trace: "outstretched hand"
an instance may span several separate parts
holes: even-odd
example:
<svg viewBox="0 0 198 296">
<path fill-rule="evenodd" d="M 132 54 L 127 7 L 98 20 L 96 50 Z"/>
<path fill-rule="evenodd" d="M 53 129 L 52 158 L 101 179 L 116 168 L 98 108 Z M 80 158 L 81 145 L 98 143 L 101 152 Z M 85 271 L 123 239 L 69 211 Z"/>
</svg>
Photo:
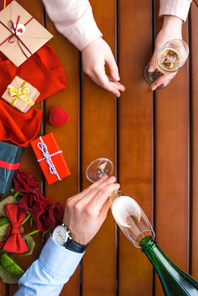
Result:
<svg viewBox="0 0 198 296">
<path fill-rule="evenodd" d="M 154 52 L 149 65 L 148 72 L 153 72 L 157 69 L 156 68 L 155 62 L 158 50 L 167 42 L 173 39 L 182 39 L 182 28 L 183 20 L 175 16 L 165 16 L 164 19 L 163 26 L 160 32 L 159 32 L 155 41 L 155 47 Z M 166 87 L 169 83 L 175 76 L 178 72 L 176 72 L 169 74 L 165 74 L 159 77 L 156 81 L 151 84 L 151 90 L 153 91 L 160 86 Z"/>
<path fill-rule="evenodd" d="M 106 218 L 110 205 L 109 201 L 109 197 L 112 192 L 119 189 L 120 185 L 117 183 L 115 183 L 116 179 L 115 177 L 110 177 L 104 176 L 93 184 L 81 192 L 68 199 L 66 203 L 64 216 L 63 223 L 68 226 L 71 232 L 71 237 L 77 242 L 84 245 L 88 244 L 96 234 L 100 228 Z"/>
<path fill-rule="evenodd" d="M 120 79 L 117 65 L 114 58 L 113 54 L 108 44 L 100 37 L 96 39 L 83 49 L 82 53 L 83 65 L 83 70 L 96 84 L 113 93 L 115 96 L 120 97 L 120 92 L 125 91 L 125 87 L 119 82 Z M 108 66 L 110 75 L 108 76 L 105 71 L 105 63 Z"/>
</svg>

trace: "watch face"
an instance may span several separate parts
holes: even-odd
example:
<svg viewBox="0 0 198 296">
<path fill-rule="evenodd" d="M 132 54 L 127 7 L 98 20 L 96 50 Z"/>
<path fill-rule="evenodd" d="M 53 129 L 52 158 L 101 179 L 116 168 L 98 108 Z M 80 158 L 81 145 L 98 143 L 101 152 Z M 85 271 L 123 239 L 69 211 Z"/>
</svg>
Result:
<svg viewBox="0 0 198 296">
<path fill-rule="evenodd" d="M 54 235 L 52 235 L 55 242 L 60 245 L 64 244 L 67 241 L 68 237 L 68 233 L 64 227 L 62 226 L 58 226 L 54 229 L 53 234 Z"/>
</svg>

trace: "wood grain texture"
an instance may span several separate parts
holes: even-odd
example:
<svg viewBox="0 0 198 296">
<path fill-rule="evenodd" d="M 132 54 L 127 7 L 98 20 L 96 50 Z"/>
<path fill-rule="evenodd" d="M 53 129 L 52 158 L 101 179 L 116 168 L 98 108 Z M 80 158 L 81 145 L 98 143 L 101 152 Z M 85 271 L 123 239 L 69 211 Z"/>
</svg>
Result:
<svg viewBox="0 0 198 296">
<path fill-rule="evenodd" d="M 191 272 L 194 277 L 198 279 L 198 257 L 197 253 L 198 235 L 198 219 L 197 215 L 198 203 L 198 184 L 197 180 L 198 168 L 197 75 L 197 64 L 198 30 L 197 9 L 193 3 L 190 17 L 191 28 L 187 22 L 184 27 L 184 40 L 190 41 L 190 58 L 168 87 L 152 92 L 143 77 L 143 71 L 152 54 L 152 43 L 162 24 L 162 19 L 158 18 L 159 1 L 145 0 L 140 1 L 132 0 L 103 0 L 97 1 L 91 0 L 94 16 L 104 38 L 110 46 L 119 63 L 121 81 L 127 89 L 118 100 L 110 93 L 96 85 L 90 78 L 82 73 L 81 55 L 55 28 L 52 22 L 47 17 L 46 27 L 54 36 L 49 42 L 61 60 L 67 78 L 67 87 L 36 106 L 44 110 L 44 120 L 39 134 L 52 132 L 64 155 L 72 175 L 49 186 L 45 180 L 31 148 L 26 148 L 22 154 L 21 168 L 36 177 L 45 196 L 50 199 L 65 204 L 66 199 L 90 185 L 85 175 L 86 169 L 90 162 L 99 157 L 108 157 L 114 164 L 114 173 L 120 182 L 122 191 L 135 199 L 140 205 L 154 226 L 158 244 L 171 260 L 184 270 Z M 90 243 L 82 263 L 61 292 L 61 296 L 116 296 L 136 295 L 141 296 L 162 296 L 163 292 L 157 277 L 153 276 L 152 266 L 140 249 L 135 248 L 117 228 L 109 210 L 107 219 L 94 239 Z M 64 108 L 70 115 L 70 121 L 60 127 L 52 126 L 49 122 L 49 115 L 51 108 L 57 106 Z M 42 1 L 31 0 L 31 5 L 25 0 L 17 1 L 41 23 L 45 24 Z M 37 245 L 33 254 L 25 260 L 18 260 L 25 269 L 39 256 L 42 245 L 39 235 L 35 238 Z M 12 296 L 17 289 L 17 285 L 5 285 L 0 280 L 0 293 L 4 296 Z M 192 63 L 192 72 L 187 71 Z M 156 12 L 152 15 L 152 6 Z"/>
<path fill-rule="evenodd" d="M 194 3 L 193 2 L 191 9 L 191 68 L 190 76 L 191 80 L 191 125 L 191 170 L 191 224 L 192 228 L 191 229 L 191 238 L 192 242 L 191 255 L 191 271 L 193 276 L 198 280 L 198 254 L 197 250 L 198 240 L 198 217 L 197 213 L 198 207 L 198 181 L 197 177 L 198 173 L 198 122 L 197 118 L 198 106 L 198 87 L 197 83 L 198 75 L 197 67 L 198 63 L 197 51 L 198 47 L 198 31 L 197 27 L 198 23 L 197 15 L 198 11 Z"/>
<path fill-rule="evenodd" d="M 152 149 L 153 143 L 153 106 L 152 93 L 149 87 L 144 80 L 143 71 L 151 56 L 152 34 L 152 28 L 151 1 L 141 1 L 141 6 L 138 1 L 119 1 L 119 62 L 122 80 L 126 87 L 126 91 L 119 100 L 119 179 L 122 191 L 133 197 L 144 209 L 150 220 L 152 220 L 152 202 L 153 186 L 152 182 L 153 178 L 153 153 Z M 141 251 L 133 246 L 121 232 L 120 234 L 119 257 L 119 295 L 152 295 L 152 270 L 150 264 Z M 141 280 L 144 284 L 140 286 L 140 278 Z"/>
<path fill-rule="evenodd" d="M 116 123 L 115 109 L 116 107 L 116 99 L 112 94 L 94 84 L 87 76 L 83 76 L 82 95 L 82 108 L 81 112 L 82 116 L 81 126 L 82 148 L 82 188 L 86 187 L 91 184 L 85 179 L 85 171 L 90 162 L 99 157 L 105 157 L 110 159 L 115 165 Z M 83 295 L 89 296 L 96 295 L 115 295 L 115 289 L 115 225 L 110 212 L 99 232 L 91 243 L 87 251 L 83 260 L 83 283 L 82 281 Z M 110 46 L 113 52 L 115 52 L 115 0 L 110 0 L 108 1 L 102 0 L 100 1 L 91 1 L 91 3 L 96 21 L 101 31 L 103 32 L 104 38 Z"/>
<path fill-rule="evenodd" d="M 57 201 L 64 205 L 67 198 L 79 192 L 79 173 L 78 169 L 79 163 L 79 94 L 79 52 L 67 41 L 65 37 L 58 33 L 51 21 L 47 18 L 47 28 L 55 37 L 48 43 L 56 52 L 64 68 L 67 81 L 67 87 L 49 98 L 45 102 L 45 134 L 52 132 L 59 146 L 62 151 L 70 171 L 71 175 L 65 178 L 61 182 L 57 182 L 49 186 L 45 181 L 45 195 L 53 201 Z M 49 115 L 52 108 L 57 106 L 63 108 L 68 112 L 70 119 L 67 123 L 59 127 L 52 126 L 49 122 Z M 78 268 L 69 282 L 63 289 L 61 295 L 66 295 L 77 296 L 79 291 Z M 66 265 L 66 262 L 62 263 Z"/>
<path fill-rule="evenodd" d="M 155 222 L 156 238 L 159 245 L 169 258 L 183 270 L 188 271 L 188 263 L 189 211 L 189 155 L 190 151 L 189 144 L 189 129 L 190 125 L 189 104 L 189 91 L 188 62 L 179 70 L 177 75 L 166 88 L 157 89 L 155 103 L 155 194 Z M 155 295 L 163 295 L 162 289 L 157 278 Z M 187 42 L 187 24 L 185 24 L 183 31 L 183 38 Z M 157 19 L 157 25 L 156 32 L 161 25 L 161 20 Z M 158 4 L 155 8 L 158 9 Z"/>
</svg>

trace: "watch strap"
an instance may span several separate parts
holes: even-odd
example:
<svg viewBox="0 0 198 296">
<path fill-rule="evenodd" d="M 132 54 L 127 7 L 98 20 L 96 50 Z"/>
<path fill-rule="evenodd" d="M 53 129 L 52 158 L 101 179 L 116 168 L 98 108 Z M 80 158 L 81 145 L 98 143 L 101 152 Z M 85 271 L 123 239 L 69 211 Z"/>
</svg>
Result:
<svg viewBox="0 0 198 296">
<path fill-rule="evenodd" d="M 83 245 L 79 243 L 78 243 L 72 239 L 68 238 L 67 242 L 63 245 L 65 248 L 71 251 L 79 253 L 83 253 L 87 247 L 89 245 L 87 244 L 88 245 Z"/>
</svg>

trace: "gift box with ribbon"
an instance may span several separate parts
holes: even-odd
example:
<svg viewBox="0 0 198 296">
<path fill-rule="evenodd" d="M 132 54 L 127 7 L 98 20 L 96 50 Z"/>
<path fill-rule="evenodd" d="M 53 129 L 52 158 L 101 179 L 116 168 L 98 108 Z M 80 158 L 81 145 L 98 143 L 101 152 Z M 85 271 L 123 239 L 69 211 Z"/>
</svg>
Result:
<svg viewBox="0 0 198 296">
<path fill-rule="evenodd" d="M 43 136 L 36 139 L 31 142 L 31 144 L 40 166 L 49 185 L 59 180 L 60 181 L 64 178 L 70 175 L 70 172 L 67 165 L 62 152 L 59 147 L 52 133 Z"/>
<path fill-rule="evenodd" d="M 23 150 L 23 148 L 19 146 L 12 144 L 6 142 L 0 141 L 0 193 L 4 193 L 10 190 L 12 186 L 12 180 L 16 169 L 18 169 L 20 165 L 20 161 Z"/>
<path fill-rule="evenodd" d="M 2 96 L 3 99 L 11 105 L 22 112 L 25 113 L 33 106 L 35 101 L 39 97 L 40 93 L 38 90 L 29 83 L 20 78 L 21 77 L 16 76 L 12 82 L 8 85 L 6 90 Z"/>
<path fill-rule="evenodd" d="M 4 8 L 0 13 L 0 48 L 1 52 L 11 60 L 17 67 L 20 65 L 29 57 L 53 37 L 51 33 L 49 32 L 37 21 L 20 5 L 16 1 L 12 1 L 9 5 Z"/>
</svg>

